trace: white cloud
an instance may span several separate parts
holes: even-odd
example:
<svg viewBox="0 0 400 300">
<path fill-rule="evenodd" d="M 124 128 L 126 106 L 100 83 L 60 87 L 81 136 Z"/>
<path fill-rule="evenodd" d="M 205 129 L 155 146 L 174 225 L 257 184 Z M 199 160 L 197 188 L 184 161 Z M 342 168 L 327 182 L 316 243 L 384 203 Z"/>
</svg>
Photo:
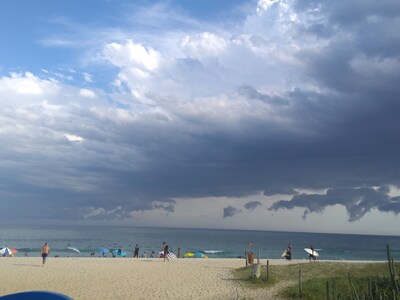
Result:
<svg viewBox="0 0 400 300">
<path fill-rule="evenodd" d="M 227 48 L 227 43 L 224 38 L 221 37 L 214 33 L 207 32 L 204 32 L 191 36 L 188 35 L 184 37 L 181 43 L 182 48 L 188 55 L 190 57 L 196 58 L 200 60 L 204 57 L 210 57 L 208 56 L 214 57 L 219 55 Z"/>
<path fill-rule="evenodd" d="M 16 73 L 11 73 L 9 77 L 4 77 L 0 78 L 0 92 L 5 93 L 13 93 L 22 95 L 39 96 L 46 94 L 53 94 L 57 92 L 59 88 L 57 81 L 53 80 L 43 80 L 29 72 L 25 72 L 24 74 Z"/>
<path fill-rule="evenodd" d="M 96 94 L 91 90 L 87 89 L 80 89 L 79 91 L 79 95 L 86 98 L 92 98 L 92 99 L 96 98 Z"/>
<path fill-rule="evenodd" d="M 135 43 L 131 40 L 127 40 L 125 44 L 115 43 L 111 43 L 106 45 L 103 50 L 103 54 L 105 59 L 110 61 L 113 64 L 119 67 L 130 67 L 137 68 L 143 71 L 151 71 L 156 69 L 159 64 L 160 54 L 152 48 L 147 48 L 139 43 Z"/>
<path fill-rule="evenodd" d="M 121 83 L 125 83 L 130 90 L 131 94 L 141 101 L 145 103 L 147 102 L 152 103 L 152 101 L 148 100 L 146 94 L 148 91 L 152 89 L 152 83 L 161 79 L 157 76 L 157 72 L 160 67 L 161 61 L 161 54 L 152 48 L 150 47 L 145 47 L 139 43 L 135 43 L 131 40 L 127 40 L 124 44 L 120 43 L 110 43 L 105 46 L 102 51 L 102 58 L 114 65 L 120 68 L 118 79 L 113 83 L 117 86 L 123 87 Z"/>
<path fill-rule="evenodd" d="M 85 81 L 89 83 L 92 83 L 93 81 L 93 76 L 91 74 L 84 72 L 83 75 Z"/>
<path fill-rule="evenodd" d="M 257 12 L 258 14 L 262 14 L 264 12 L 276 2 L 278 1 L 270 0 L 259 0 L 257 4 Z"/>
<path fill-rule="evenodd" d="M 65 137 L 68 141 L 73 142 L 82 142 L 86 140 L 82 137 L 77 135 L 71 134 L 65 133 L 67 134 L 64 134 Z"/>
<path fill-rule="evenodd" d="M 108 109 L 92 107 L 91 106 L 90 111 L 94 116 L 100 120 L 105 121 L 103 120 L 111 121 L 118 124 L 126 124 L 133 123 L 137 118 L 136 114 L 134 112 L 122 109 L 116 108 L 106 108 Z"/>
</svg>

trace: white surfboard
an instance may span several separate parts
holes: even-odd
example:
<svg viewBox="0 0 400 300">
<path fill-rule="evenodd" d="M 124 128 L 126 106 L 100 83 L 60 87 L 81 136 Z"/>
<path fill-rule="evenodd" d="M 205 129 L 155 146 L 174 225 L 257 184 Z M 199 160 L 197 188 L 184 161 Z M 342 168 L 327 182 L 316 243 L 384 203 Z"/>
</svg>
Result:
<svg viewBox="0 0 400 300">
<path fill-rule="evenodd" d="M 285 257 L 287 254 L 287 250 L 285 250 L 282 254 L 281 258 L 282 257 Z"/>
<path fill-rule="evenodd" d="M 307 253 L 316 256 L 314 257 L 318 257 L 319 255 L 317 251 L 316 253 L 316 251 L 309 248 L 304 248 L 304 249 Z"/>
</svg>

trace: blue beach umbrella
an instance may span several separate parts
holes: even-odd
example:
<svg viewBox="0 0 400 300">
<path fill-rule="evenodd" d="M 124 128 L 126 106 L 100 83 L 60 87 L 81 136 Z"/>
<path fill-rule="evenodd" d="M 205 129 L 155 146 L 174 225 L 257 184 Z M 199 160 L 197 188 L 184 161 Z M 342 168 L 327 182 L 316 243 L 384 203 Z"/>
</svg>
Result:
<svg viewBox="0 0 400 300">
<path fill-rule="evenodd" d="M 127 254 L 124 250 L 120 249 L 116 249 L 112 251 L 112 254 L 115 255 L 119 256 L 126 257 Z"/>
<path fill-rule="evenodd" d="M 109 249 L 104 247 L 101 247 L 97 250 L 104 255 L 106 253 L 110 252 L 110 250 Z"/>
<path fill-rule="evenodd" d="M 204 258 L 204 254 L 200 252 L 195 252 L 195 257 L 198 258 Z"/>
</svg>

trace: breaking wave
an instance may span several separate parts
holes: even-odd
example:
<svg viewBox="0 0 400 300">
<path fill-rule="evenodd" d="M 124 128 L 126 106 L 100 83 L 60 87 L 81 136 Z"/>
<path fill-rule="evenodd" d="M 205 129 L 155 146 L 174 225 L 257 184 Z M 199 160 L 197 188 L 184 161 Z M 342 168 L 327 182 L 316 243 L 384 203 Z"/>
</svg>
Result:
<svg viewBox="0 0 400 300">
<path fill-rule="evenodd" d="M 205 250 L 202 252 L 206 253 L 211 254 L 223 253 L 225 251 L 223 250 Z"/>
</svg>

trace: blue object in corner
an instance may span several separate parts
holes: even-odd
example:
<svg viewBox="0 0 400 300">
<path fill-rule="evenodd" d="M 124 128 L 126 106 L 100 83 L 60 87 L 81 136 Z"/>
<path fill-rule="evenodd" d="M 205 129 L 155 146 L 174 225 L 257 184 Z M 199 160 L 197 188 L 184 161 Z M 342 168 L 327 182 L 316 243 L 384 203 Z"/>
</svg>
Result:
<svg viewBox="0 0 400 300">
<path fill-rule="evenodd" d="M 59 293 L 44 291 L 30 291 L 26 292 L 23 292 L 11 294 L 0 297 L 1 300 L 54 300 L 73 300 L 70 297 Z"/>
</svg>

